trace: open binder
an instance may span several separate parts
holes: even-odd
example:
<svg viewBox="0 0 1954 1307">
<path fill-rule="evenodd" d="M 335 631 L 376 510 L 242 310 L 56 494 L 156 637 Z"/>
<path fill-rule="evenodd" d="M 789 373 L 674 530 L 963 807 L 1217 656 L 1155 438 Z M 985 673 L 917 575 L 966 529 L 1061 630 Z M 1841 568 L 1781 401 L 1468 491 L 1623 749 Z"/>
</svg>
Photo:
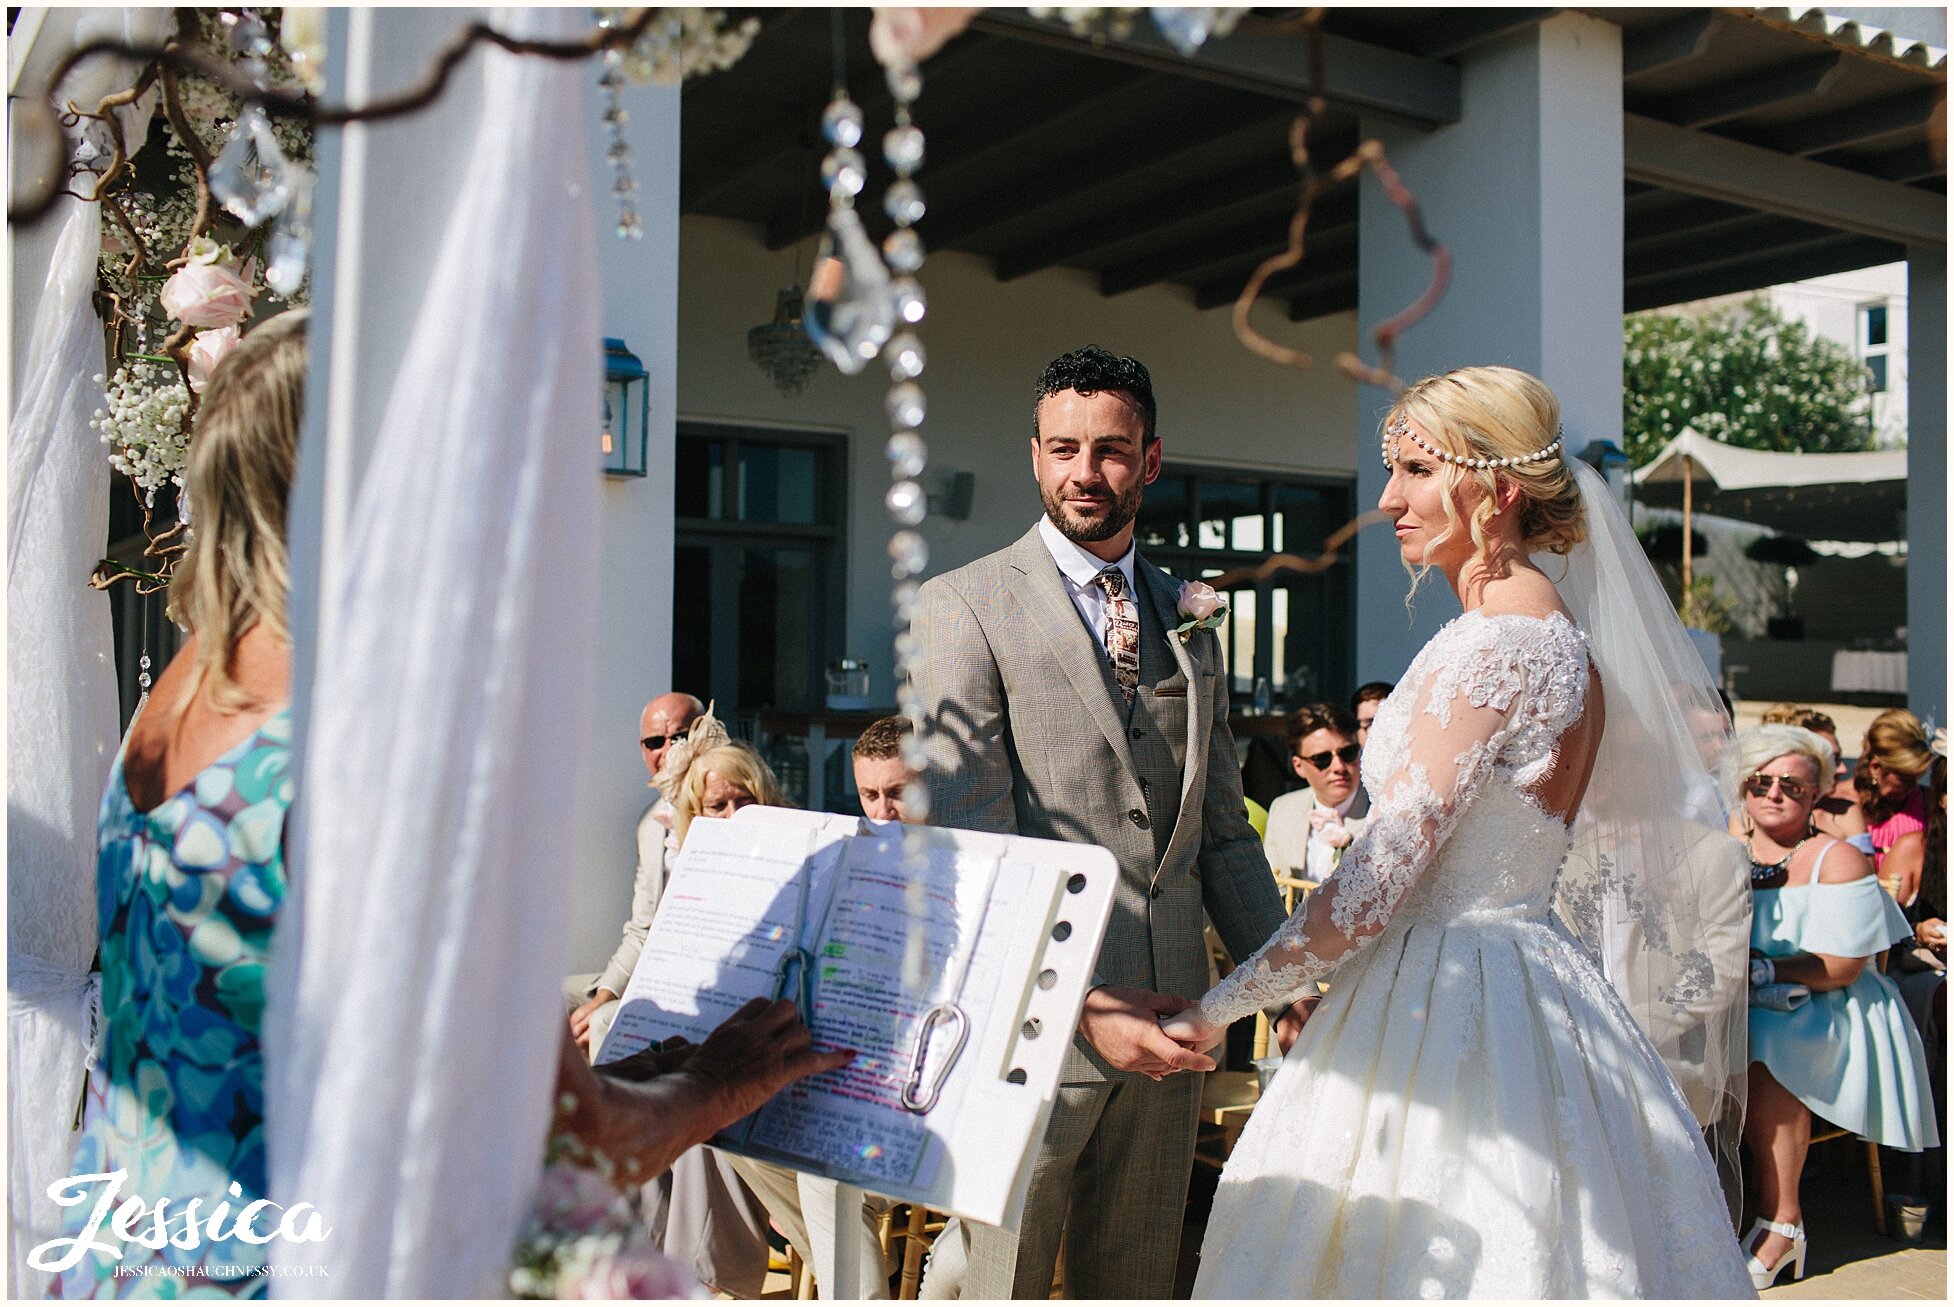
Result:
<svg viewBox="0 0 1954 1307">
<path fill-rule="evenodd" d="M 755 806 L 728 820 L 697 819 L 665 889 L 638 964 L 596 1061 L 611 1062 L 673 1035 L 700 1041 L 729 1014 L 755 996 L 795 998 L 819 1046 L 857 1049 L 852 1066 L 795 1084 L 713 1140 L 714 1146 L 993 1225 L 1015 1228 L 1110 912 L 1118 868 L 1111 853 L 1097 846 L 929 828 L 870 825 L 855 818 Z M 925 920 L 919 991 L 902 983 L 912 910 Z"/>
</svg>

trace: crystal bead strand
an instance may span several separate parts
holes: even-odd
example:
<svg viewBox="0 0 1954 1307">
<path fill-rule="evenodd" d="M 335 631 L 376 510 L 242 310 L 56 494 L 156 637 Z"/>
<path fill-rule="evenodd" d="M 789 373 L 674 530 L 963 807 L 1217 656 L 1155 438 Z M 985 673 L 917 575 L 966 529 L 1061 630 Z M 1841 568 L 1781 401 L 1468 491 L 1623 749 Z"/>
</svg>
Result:
<svg viewBox="0 0 1954 1307">
<path fill-rule="evenodd" d="M 885 402 L 893 430 L 886 447 L 892 482 L 885 501 L 895 527 L 889 544 L 894 582 L 895 670 L 898 708 L 912 726 L 902 743 L 903 762 L 918 777 L 906 786 L 903 806 L 916 826 L 905 834 L 905 859 L 913 868 L 906 878 L 905 907 L 908 918 L 903 969 L 904 986 L 918 992 L 927 986 L 927 878 L 921 874 L 926 840 L 919 826 L 929 818 L 929 796 L 924 777 L 929 766 L 923 705 L 913 683 L 920 641 L 910 628 L 917 600 L 918 579 L 928 564 L 927 546 L 917 529 L 928 514 L 927 494 L 917 479 L 927 465 L 928 447 L 917 429 L 926 416 L 926 398 L 919 380 L 927 358 L 915 329 L 926 314 L 926 298 L 917 277 L 926 253 L 914 227 L 926 211 L 923 196 L 914 178 L 924 159 L 924 134 L 912 121 L 911 108 L 923 88 L 921 74 L 913 65 L 900 64 L 887 69 L 887 80 L 895 105 L 895 124 L 883 137 L 883 154 L 895 177 L 884 196 L 884 210 L 896 226 L 883 242 L 883 259 L 896 278 L 889 286 L 899 330 L 882 351 L 892 381 Z"/>
<path fill-rule="evenodd" d="M 598 85 L 607 104 L 601 118 L 610 131 L 612 141 L 605 154 L 615 174 L 612 191 L 618 203 L 618 217 L 615 230 L 619 239 L 643 239 L 643 225 L 637 206 L 638 186 L 631 172 L 631 150 L 624 133 L 630 118 L 621 96 L 624 79 L 625 50 L 612 45 L 603 50 Z M 598 28 L 609 30 L 617 25 L 619 11 L 613 9 L 593 10 Z"/>
</svg>

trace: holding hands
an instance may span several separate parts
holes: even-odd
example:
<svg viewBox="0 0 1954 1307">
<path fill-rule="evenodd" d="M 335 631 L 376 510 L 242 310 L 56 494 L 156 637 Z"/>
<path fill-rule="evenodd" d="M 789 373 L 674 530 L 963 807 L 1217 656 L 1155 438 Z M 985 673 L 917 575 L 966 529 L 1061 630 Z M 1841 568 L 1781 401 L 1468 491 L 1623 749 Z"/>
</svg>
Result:
<svg viewBox="0 0 1954 1307">
<path fill-rule="evenodd" d="M 1200 1047 L 1185 1046 L 1164 1032 L 1160 1017 L 1186 1013 L 1199 1021 L 1198 1006 L 1191 1000 L 1122 986 L 1102 985 L 1088 992 L 1080 1019 L 1080 1031 L 1095 1050 L 1118 1070 L 1138 1072 L 1157 1081 L 1177 1071 L 1211 1071 L 1217 1064 L 1200 1050 L 1219 1040 L 1219 1034 Z"/>
</svg>

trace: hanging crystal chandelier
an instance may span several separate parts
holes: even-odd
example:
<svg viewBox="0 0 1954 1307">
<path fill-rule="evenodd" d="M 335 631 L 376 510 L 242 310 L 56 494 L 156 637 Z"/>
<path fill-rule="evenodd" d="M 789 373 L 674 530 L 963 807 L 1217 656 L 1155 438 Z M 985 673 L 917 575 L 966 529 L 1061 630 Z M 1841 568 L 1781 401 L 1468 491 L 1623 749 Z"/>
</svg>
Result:
<svg viewBox="0 0 1954 1307">
<path fill-rule="evenodd" d="M 808 335 L 803 324 L 803 290 L 797 284 L 778 291 L 775 315 L 771 322 L 753 327 L 747 334 L 749 357 L 770 377 L 781 392 L 792 395 L 802 393 L 822 358 L 821 351 Z"/>
</svg>

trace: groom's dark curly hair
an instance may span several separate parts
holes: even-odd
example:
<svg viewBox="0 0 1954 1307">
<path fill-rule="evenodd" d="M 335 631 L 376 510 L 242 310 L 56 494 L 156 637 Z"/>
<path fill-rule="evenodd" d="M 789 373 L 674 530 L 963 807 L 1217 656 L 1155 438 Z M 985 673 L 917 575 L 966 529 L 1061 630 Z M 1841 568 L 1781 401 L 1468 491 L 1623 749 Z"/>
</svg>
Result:
<svg viewBox="0 0 1954 1307">
<path fill-rule="evenodd" d="M 1088 345 L 1058 357 L 1048 365 L 1038 379 L 1034 401 L 1034 439 L 1038 435 L 1037 406 L 1044 398 L 1069 390 L 1088 395 L 1104 391 L 1121 392 L 1140 408 L 1144 419 L 1143 448 L 1156 440 L 1156 406 L 1148 370 L 1136 359 L 1114 354 L 1096 345 Z"/>
</svg>

